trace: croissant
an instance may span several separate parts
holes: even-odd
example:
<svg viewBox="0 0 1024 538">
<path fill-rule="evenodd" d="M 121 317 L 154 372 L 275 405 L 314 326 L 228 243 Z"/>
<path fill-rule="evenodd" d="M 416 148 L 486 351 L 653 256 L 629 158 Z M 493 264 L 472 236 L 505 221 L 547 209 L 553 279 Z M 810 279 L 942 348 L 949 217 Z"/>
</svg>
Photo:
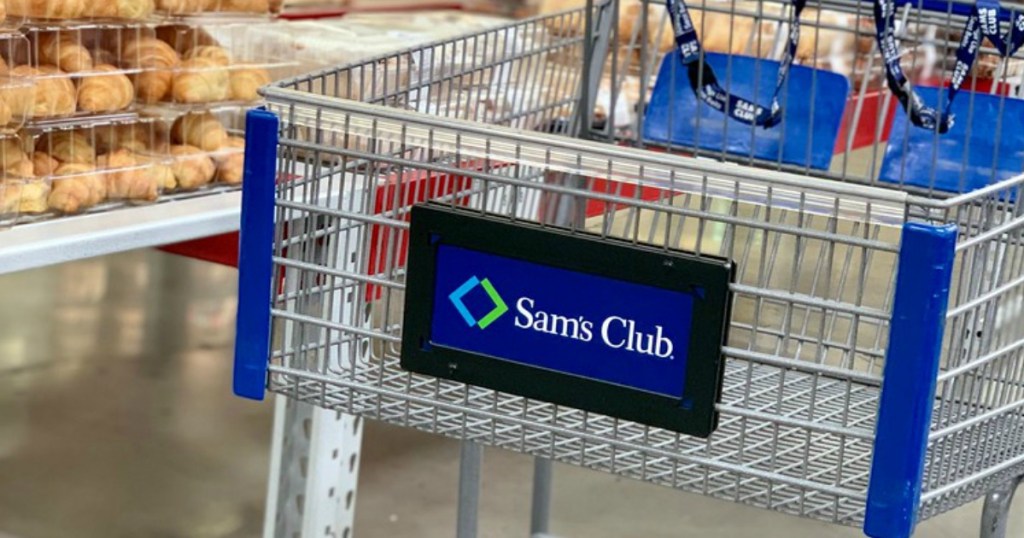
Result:
<svg viewBox="0 0 1024 538">
<path fill-rule="evenodd" d="M 198 59 L 203 59 L 210 60 L 213 64 L 226 67 L 231 64 L 231 58 L 228 52 L 222 47 L 214 45 L 200 45 L 192 48 L 183 55 L 183 59 L 187 60 Z"/>
<path fill-rule="evenodd" d="M 81 44 L 81 35 L 76 36 L 68 33 L 49 33 L 44 35 L 39 39 L 38 48 L 39 57 L 42 63 L 55 65 L 65 72 L 76 72 L 92 70 L 94 64 L 93 57 L 89 50 Z"/>
<path fill-rule="evenodd" d="M 195 13 L 210 10 L 216 2 L 213 0 L 157 0 L 157 8 L 163 11 L 166 11 L 172 14 L 182 14 Z"/>
<path fill-rule="evenodd" d="M 36 85 L 33 94 L 34 98 L 30 113 L 32 117 L 41 118 L 72 115 L 76 109 L 76 93 L 74 84 L 62 71 L 52 66 L 42 66 L 38 69 L 28 66 L 17 66 L 10 72 L 13 76 L 35 77 Z"/>
<path fill-rule="evenodd" d="M 56 159 L 45 153 L 37 152 L 32 157 L 34 175 L 37 177 L 49 177 L 55 174 L 56 171 L 62 164 Z"/>
<path fill-rule="evenodd" d="M 15 120 L 20 120 L 31 114 L 35 98 L 35 88 L 29 80 L 21 80 L 15 77 L 0 81 L 0 126 L 10 125 Z"/>
<path fill-rule="evenodd" d="M 131 151 L 124 149 L 120 149 L 113 152 L 102 155 L 97 159 L 97 166 L 102 169 L 109 170 L 105 175 L 106 181 L 107 195 L 111 199 L 155 201 L 159 192 L 159 186 L 150 175 Z"/>
<path fill-rule="evenodd" d="M 627 47 L 631 47 L 631 41 L 642 39 L 640 35 L 647 35 L 647 45 L 653 50 L 660 52 L 667 52 L 675 46 L 675 35 L 669 19 L 663 16 L 665 10 L 663 6 L 651 5 L 637 1 L 631 2 L 621 0 L 619 7 L 618 26 L 618 35 L 620 44 Z M 643 16 L 647 18 L 646 34 L 643 34 Z M 695 19 L 700 16 L 698 9 L 690 13 Z M 703 31 L 698 27 L 697 32 Z M 728 32 L 728 25 L 724 31 Z M 695 20 L 696 25 L 700 20 Z"/>
<path fill-rule="evenodd" d="M 47 211 L 47 199 L 50 189 L 49 185 L 45 181 L 33 180 L 17 180 L 0 183 L 0 194 L 2 198 L 0 202 L 0 212 L 19 212 L 23 214 L 38 214 Z"/>
<path fill-rule="evenodd" d="M 161 163 L 154 163 L 147 169 L 148 179 L 158 185 L 161 190 L 169 191 L 177 189 L 178 184 L 172 167 Z"/>
<path fill-rule="evenodd" d="M 240 101 L 254 101 L 260 98 L 257 90 L 271 82 L 270 74 L 266 69 L 258 68 L 248 68 L 246 69 L 237 69 L 232 71 L 230 77 L 230 99 Z"/>
<path fill-rule="evenodd" d="M 105 151 L 113 151 L 119 149 L 128 149 L 137 153 L 142 153 L 148 151 L 149 143 L 156 135 L 142 125 L 133 124 L 115 125 L 95 129 L 97 147 Z"/>
<path fill-rule="evenodd" d="M 187 50 L 199 46 L 219 46 L 219 42 L 204 29 L 185 25 L 173 25 L 169 26 L 161 26 L 156 29 L 156 38 L 167 43 L 176 50 Z"/>
<path fill-rule="evenodd" d="M 176 158 L 172 167 L 178 189 L 185 190 L 193 190 L 208 184 L 213 180 L 216 173 L 216 168 L 211 158 L 200 148 L 187 145 L 176 145 L 171 147 L 171 154 Z"/>
<path fill-rule="evenodd" d="M 270 0 L 221 0 L 219 8 L 220 11 L 229 12 L 264 13 L 269 13 L 271 10 Z"/>
<path fill-rule="evenodd" d="M 94 164 L 96 160 L 96 151 L 89 137 L 82 132 L 68 131 L 59 131 L 42 138 L 36 143 L 36 151 L 46 153 L 62 163 Z"/>
<path fill-rule="evenodd" d="M 22 17 L 50 19 L 72 19 L 82 17 L 85 11 L 87 2 L 107 0 L 7 0 L 7 10 L 8 14 Z"/>
<path fill-rule="evenodd" d="M 90 17 L 138 20 L 147 18 L 154 12 L 155 8 L 154 0 L 87 0 L 87 4 L 85 15 Z"/>
<path fill-rule="evenodd" d="M 123 56 L 126 64 L 129 68 L 146 70 L 135 77 L 135 83 L 137 95 L 142 102 L 149 104 L 157 102 L 165 98 L 169 92 L 172 85 L 173 69 L 179 65 L 180 59 L 176 51 L 164 41 L 154 38 L 144 38 L 131 41 L 124 47 Z"/>
<path fill-rule="evenodd" d="M 104 64 L 117 65 L 121 62 L 117 55 L 110 51 L 105 49 L 97 49 L 92 51 L 94 64 Z"/>
<path fill-rule="evenodd" d="M 179 144 L 195 146 L 206 151 L 214 151 L 222 147 L 228 138 L 227 132 L 221 123 L 211 113 L 185 114 L 174 123 L 171 134 L 174 142 Z"/>
<path fill-rule="evenodd" d="M 184 103 L 207 103 L 227 100 L 229 92 L 229 78 L 227 69 L 219 65 L 215 61 L 204 58 L 195 58 L 182 61 L 172 80 L 172 97 L 175 102 Z"/>
<path fill-rule="evenodd" d="M 20 187 L 14 182 L 0 180 L 0 219 L 5 219 L 16 215 L 20 198 Z"/>
<path fill-rule="evenodd" d="M 221 148 L 226 149 L 236 149 L 245 150 L 246 142 L 244 137 L 236 136 L 228 136 L 225 140 Z"/>
<path fill-rule="evenodd" d="M 217 181 L 231 185 L 237 185 L 242 183 L 244 172 L 244 163 L 245 157 L 244 153 L 245 141 L 243 138 L 231 136 L 227 140 L 221 149 L 234 149 L 239 151 L 225 152 L 215 159 L 217 166 L 217 173 L 216 177 Z"/>
<path fill-rule="evenodd" d="M 48 199 L 48 204 L 51 209 L 65 213 L 76 213 L 96 205 L 106 198 L 107 191 L 106 180 L 102 173 L 98 173 L 92 165 L 75 163 L 63 165 L 55 171 L 55 175 L 64 179 L 54 179 L 53 186 Z"/>
<path fill-rule="evenodd" d="M 243 182 L 245 157 L 244 152 L 236 152 L 220 158 L 217 163 L 217 181 L 231 185 L 238 185 Z"/>
<path fill-rule="evenodd" d="M 12 137 L 0 139 L 0 171 L 10 174 L 17 173 L 14 175 L 25 175 L 20 173 L 25 169 L 23 163 L 27 162 L 31 164 L 31 160 L 23 149 L 21 141 L 17 138 Z"/>
<path fill-rule="evenodd" d="M 34 165 L 31 159 L 26 158 L 26 159 L 20 162 L 14 167 L 5 171 L 5 172 L 8 177 L 21 178 L 34 178 Z"/>
<path fill-rule="evenodd" d="M 94 69 L 100 73 L 110 73 L 102 75 L 92 75 L 84 77 L 80 83 L 78 93 L 78 108 L 83 111 L 92 112 L 111 112 L 125 109 L 131 105 L 135 92 L 134 87 L 128 77 L 119 72 L 117 68 L 111 65 L 99 65 Z"/>
</svg>

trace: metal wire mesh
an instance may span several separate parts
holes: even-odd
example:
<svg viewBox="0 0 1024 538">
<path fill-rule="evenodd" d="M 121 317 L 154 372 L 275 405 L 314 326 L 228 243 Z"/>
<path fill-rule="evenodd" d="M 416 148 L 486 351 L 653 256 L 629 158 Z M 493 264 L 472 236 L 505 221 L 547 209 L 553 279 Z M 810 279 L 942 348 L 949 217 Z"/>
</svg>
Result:
<svg viewBox="0 0 1024 538">
<path fill-rule="evenodd" d="M 648 83 L 637 83 L 637 99 L 622 108 L 618 95 L 633 77 L 647 82 L 660 62 L 664 19 L 653 10 L 632 26 L 619 24 L 626 11 L 600 3 L 592 8 L 569 11 L 294 79 L 267 91 L 270 108 L 282 118 L 275 263 L 280 276 L 272 302 L 276 333 L 271 360 L 270 389 L 320 406 L 762 507 L 849 525 L 862 524 L 902 224 L 909 220 L 957 224 L 961 229 L 930 443 L 921 517 L 930 517 L 976 498 L 997 481 L 1024 468 L 1024 327 L 1019 320 L 1024 297 L 1024 216 L 1016 201 L 1023 181 L 1015 177 L 964 195 L 877 179 L 893 105 L 878 85 L 878 55 L 868 49 L 850 56 L 851 93 L 836 156 L 829 171 L 696 147 L 652 144 L 641 136 Z M 514 219 L 567 225 L 572 231 L 734 259 L 737 269 L 719 430 L 707 441 L 556 405 L 404 372 L 399 367 L 408 213 L 412 206 L 427 199 Z M 752 45 L 783 33 L 784 9 L 767 3 L 717 5 L 709 1 L 691 8 L 757 22 L 740 52 L 775 50 Z M 863 37 L 859 20 L 870 20 L 870 4 L 834 1 L 804 16 L 805 34 Z M 929 47 L 941 59 L 951 37 L 926 28 L 903 38 L 912 50 Z M 904 27 L 955 27 L 955 16 L 907 9 Z M 825 63 L 814 48 L 801 62 L 820 67 Z M 851 30 L 829 12 L 858 22 Z M 602 141 L 574 140 L 574 133 Z"/>
</svg>

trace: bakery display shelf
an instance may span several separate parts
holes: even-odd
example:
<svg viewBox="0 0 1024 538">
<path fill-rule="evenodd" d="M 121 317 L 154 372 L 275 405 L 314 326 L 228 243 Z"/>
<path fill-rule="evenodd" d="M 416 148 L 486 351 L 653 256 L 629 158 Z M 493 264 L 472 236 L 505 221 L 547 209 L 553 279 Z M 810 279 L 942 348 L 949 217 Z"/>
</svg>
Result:
<svg viewBox="0 0 1024 538">
<path fill-rule="evenodd" d="M 0 23 L 7 28 L 16 28 L 27 24 L 44 25 L 76 24 L 86 20 L 107 24 L 121 24 L 174 21 L 189 18 L 200 20 L 220 18 L 230 18 L 236 20 L 264 20 L 274 17 L 276 12 L 280 11 L 280 2 L 261 0 L 225 0 L 213 3 L 188 0 L 138 0 L 134 1 L 120 0 L 115 1 L 101 0 L 6 0 L 6 15 Z"/>
<path fill-rule="evenodd" d="M 11 228 L 0 233 L 0 274 L 29 269 L 141 248 L 155 247 L 239 230 L 241 191 L 236 187 L 213 187 L 201 191 L 164 196 L 156 203 L 139 206 L 111 204 L 96 207 L 86 213 L 72 217 L 56 218 L 46 216 L 23 218 Z"/>
</svg>

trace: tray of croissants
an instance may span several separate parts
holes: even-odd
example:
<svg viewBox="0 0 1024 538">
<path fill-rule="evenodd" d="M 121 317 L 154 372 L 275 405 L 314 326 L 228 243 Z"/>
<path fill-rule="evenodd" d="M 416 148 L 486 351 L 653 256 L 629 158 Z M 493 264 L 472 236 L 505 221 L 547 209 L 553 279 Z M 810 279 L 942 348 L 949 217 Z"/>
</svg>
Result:
<svg viewBox="0 0 1024 538">
<path fill-rule="evenodd" d="M 190 192 L 218 186 L 236 186 L 242 183 L 245 141 L 240 128 L 242 113 L 229 111 L 187 113 L 173 120 L 166 118 L 137 118 L 76 127 L 28 130 L 0 135 L 0 223 L 8 224 L 46 216 L 77 214 L 97 208 L 110 208 L 118 205 L 153 203 L 162 196 Z"/>
<path fill-rule="evenodd" d="M 289 64 L 263 55 L 259 45 L 248 46 L 244 43 L 247 27 L 239 24 L 236 31 L 221 31 L 232 43 L 217 42 L 203 32 L 182 26 L 34 29 L 20 35 L 0 38 L 0 126 L 9 130 L 32 124 L 142 111 L 155 107 L 179 109 L 185 111 L 208 108 L 212 105 L 250 105 L 259 99 L 257 90 L 271 81 L 276 71 Z"/>
<path fill-rule="evenodd" d="M 211 17 L 227 16 L 246 17 L 271 16 L 280 12 L 284 0 L 0 0 L 0 23 L 8 27 L 16 27 L 26 24 L 58 24 L 71 21 L 164 21 L 177 18 L 202 16 Z"/>
</svg>

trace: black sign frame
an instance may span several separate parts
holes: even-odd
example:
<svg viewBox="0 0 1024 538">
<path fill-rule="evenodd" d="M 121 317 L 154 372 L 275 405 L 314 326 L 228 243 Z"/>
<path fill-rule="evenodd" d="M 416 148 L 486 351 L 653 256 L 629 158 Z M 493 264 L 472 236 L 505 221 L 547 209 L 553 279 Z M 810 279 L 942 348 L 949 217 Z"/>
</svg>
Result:
<svg viewBox="0 0 1024 538">
<path fill-rule="evenodd" d="M 719 425 L 715 407 L 720 397 L 725 360 L 721 351 L 727 340 L 732 296 L 729 286 L 735 279 L 735 264 L 729 260 L 644 245 L 532 223 L 516 222 L 474 211 L 435 204 L 420 204 L 412 208 L 401 359 L 401 367 L 405 370 L 607 415 L 698 437 L 708 437 Z M 504 359 L 430 343 L 437 249 L 441 243 L 538 264 L 676 291 L 691 292 L 696 286 L 703 290 L 703 300 L 694 301 L 683 400 L 611 383 L 544 369 Z"/>
</svg>

